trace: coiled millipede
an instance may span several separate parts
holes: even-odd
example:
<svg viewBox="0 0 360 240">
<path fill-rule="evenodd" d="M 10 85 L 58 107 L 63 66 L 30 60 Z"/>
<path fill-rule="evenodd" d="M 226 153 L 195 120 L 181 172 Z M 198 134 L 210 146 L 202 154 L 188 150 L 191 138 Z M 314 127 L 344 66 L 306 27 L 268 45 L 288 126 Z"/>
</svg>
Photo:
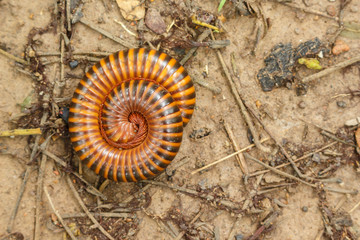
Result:
<svg viewBox="0 0 360 240">
<path fill-rule="evenodd" d="M 183 129 L 189 121 L 193 113 L 195 104 L 195 90 L 192 82 L 185 70 L 176 60 L 161 52 L 141 48 L 117 52 L 103 59 L 89 70 L 81 80 L 75 92 L 70 106 L 69 123 L 69 131 L 72 144 L 80 159 L 96 173 L 115 181 L 137 181 L 155 176 L 164 170 L 177 154 L 182 140 Z"/>
</svg>

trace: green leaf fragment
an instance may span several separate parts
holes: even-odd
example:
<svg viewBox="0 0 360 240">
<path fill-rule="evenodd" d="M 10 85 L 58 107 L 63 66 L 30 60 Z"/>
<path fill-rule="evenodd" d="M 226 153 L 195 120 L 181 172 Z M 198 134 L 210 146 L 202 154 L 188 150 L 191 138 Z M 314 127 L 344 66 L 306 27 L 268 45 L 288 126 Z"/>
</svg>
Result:
<svg viewBox="0 0 360 240">
<path fill-rule="evenodd" d="M 307 68 L 311 69 L 320 70 L 322 69 L 322 66 L 321 66 L 319 61 L 317 59 L 313 58 L 302 58 L 298 59 L 298 61 L 299 64 L 304 64 Z"/>
</svg>

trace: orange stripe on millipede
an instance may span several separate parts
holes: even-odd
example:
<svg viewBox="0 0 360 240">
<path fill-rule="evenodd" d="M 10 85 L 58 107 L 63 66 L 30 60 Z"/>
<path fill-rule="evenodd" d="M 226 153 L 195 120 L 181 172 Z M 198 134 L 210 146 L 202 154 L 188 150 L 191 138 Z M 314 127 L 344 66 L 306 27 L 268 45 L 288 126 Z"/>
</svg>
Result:
<svg viewBox="0 0 360 240">
<path fill-rule="evenodd" d="M 155 54 L 156 54 L 156 51 L 155 50 L 151 50 L 148 54 L 147 61 L 146 59 L 145 66 L 143 76 L 144 78 L 148 78 L 148 77 L 150 73 L 150 69 L 152 65 L 152 59 Z"/>
<path fill-rule="evenodd" d="M 119 52 L 118 57 L 118 58 L 120 69 L 121 74 L 122 72 L 122 77 L 123 79 L 127 79 L 128 77 L 127 78 L 126 64 L 124 56 L 124 52 L 123 51 Z"/>
<path fill-rule="evenodd" d="M 103 75 L 96 66 L 95 64 L 92 68 L 94 72 L 97 76 L 100 81 L 104 84 L 106 88 L 106 92 L 108 92 L 111 88 L 111 82 L 109 82 L 106 76 L 107 75 Z M 102 66 L 102 62 L 100 60 L 100 65 L 102 69 L 103 70 L 104 70 L 104 66 Z M 105 63 L 106 66 L 105 60 L 104 62 L 104 59 L 102 59 L 103 63 Z"/>
<path fill-rule="evenodd" d="M 129 74 L 129 78 L 134 78 L 135 73 L 134 72 L 134 66 L 135 62 L 134 55 L 134 49 L 130 49 L 128 52 L 128 63 L 127 63 Z"/>
<path fill-rule="evenodd" d="M 108 87 L 112 88 L 112 86 L 116 85 L 116 81 L 111 73 L 110 69 L 108 69 L 107 64 L 105 60 L 106 59 L 102 59 L 100 62 L 101 65 L 105 74 L 110 81 L 110 86 Z"/>
<path fill-rule="evenodd" d="M 136 77 L 142 77 L 142 73 L 143 61 L 145 49 L 144 48 L 140 48 L 137 55 L 138 55 L 137 59 L 137 62 L 136 67 L 137 65 L 136 73 Z"/>
<path fill-rule="evenodd" d="M 110 64 L 113 72 L 115 75 L 116 80 L 115 78 L 116 83 L 113 85 L 115 85 L 119 84 L 122 79 L 122 77 L 119 72 L 119 70 L 116 64 L 115 55 L 113 54 L 112 53 L 109 57 Z"/>
</svg>

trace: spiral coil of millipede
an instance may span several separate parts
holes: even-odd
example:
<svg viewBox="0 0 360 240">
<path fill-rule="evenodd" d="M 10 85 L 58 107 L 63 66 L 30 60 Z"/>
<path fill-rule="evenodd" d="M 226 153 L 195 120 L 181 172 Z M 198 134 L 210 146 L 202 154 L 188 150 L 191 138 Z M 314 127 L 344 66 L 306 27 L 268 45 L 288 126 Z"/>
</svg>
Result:
<svg viewBox="0 0 360 240">
<path fill-rule="evenodd" d="M 183 129 L 189 121 L 193 113 L 195 104 L 195 90 L 192 82 L 185 70 L 177 61 L 166 54 L 157 51 L 140 48 L 117 52 L 103 59 L 89 70 L 80 82 L 75 92 L 70 106 L 69 125 L 70 137 L 74 148 L 81 160 L 96 173 L 113 180 L 126 182 L 137 181 L 155 176 L 162 172 L 174 158 L 179 150 L 182 139 Z"/>
</svg>

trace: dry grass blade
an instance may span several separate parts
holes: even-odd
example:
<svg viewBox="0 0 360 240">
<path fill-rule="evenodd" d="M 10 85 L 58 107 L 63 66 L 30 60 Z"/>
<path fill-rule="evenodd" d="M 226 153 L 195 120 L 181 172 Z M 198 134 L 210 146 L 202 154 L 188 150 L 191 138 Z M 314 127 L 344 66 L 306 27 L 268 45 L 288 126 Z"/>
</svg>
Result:
<svg viewBox="0 0 360 240">
<path fill-rule="evenodd" d="M 0 131 L 0 137 L 18 136 L 35 135 L 41 135 L 42 133 L 40 128 L 35 128 L 37 129 L 18 129 L 8 130 Z"/>
<path fill-rule="evenodd" d="M 226 160 L 234 156 L 238 155 L 238 154 L 246 151 L 247 150 L 253 148 L 251 147 L 255 147 L 255 144 L 252 144 L 248 146 L 227 156 L 213 162 L 203 167 L 198 169 L 191 172 L 192 175 L 199 172 L 204 170 L 210 167 Z M 260 140 L 261 143 L 266 141 L 270 139 L 271 138 L 267 138 Z"/>
</svg>

